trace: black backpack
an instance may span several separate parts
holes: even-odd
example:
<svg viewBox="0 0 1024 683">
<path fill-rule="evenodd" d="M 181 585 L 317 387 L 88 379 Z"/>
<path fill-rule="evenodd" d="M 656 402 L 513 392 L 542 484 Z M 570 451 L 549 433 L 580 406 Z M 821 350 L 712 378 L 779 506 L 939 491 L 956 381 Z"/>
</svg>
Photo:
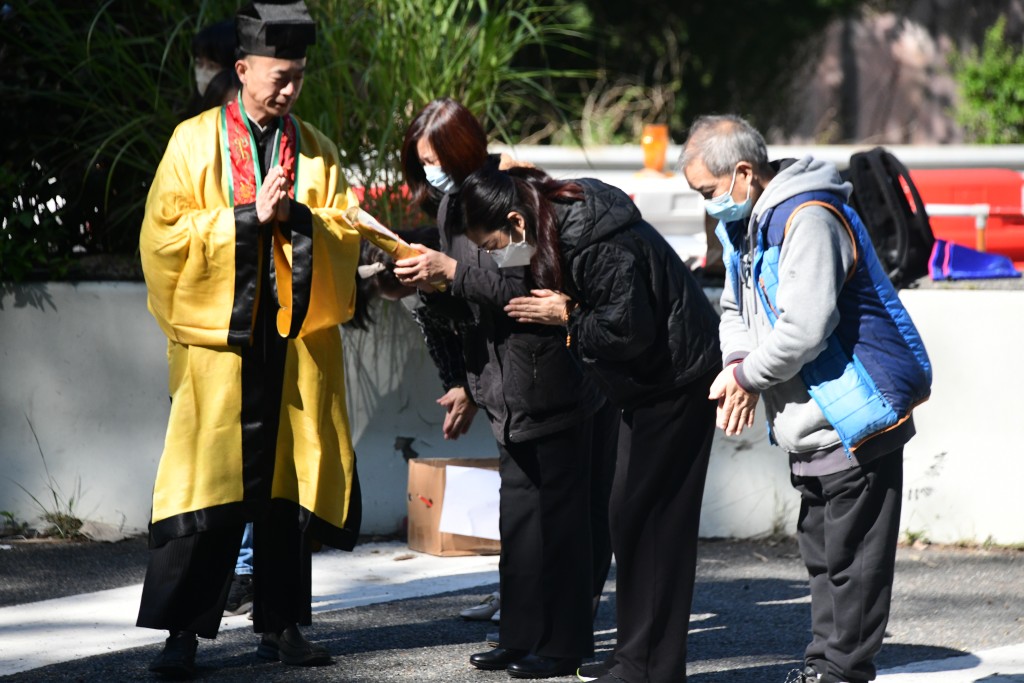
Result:
<svg viewBox="0 0 1024 683">
<path fill-rule="evenodd" d="M 845 177 L 854 185 L 850 203 L 862 220 L 869 233 L 878 258 L 895 287 L 905 286 L 926 275 L 934 238 L 923 201 L 906 168 L 896 157 L 882 147 L 877 147 L 869 151 L 852 154 Z M 905 183 L 914 202 L 912 207 L 903 188 Z"/>
</svg>

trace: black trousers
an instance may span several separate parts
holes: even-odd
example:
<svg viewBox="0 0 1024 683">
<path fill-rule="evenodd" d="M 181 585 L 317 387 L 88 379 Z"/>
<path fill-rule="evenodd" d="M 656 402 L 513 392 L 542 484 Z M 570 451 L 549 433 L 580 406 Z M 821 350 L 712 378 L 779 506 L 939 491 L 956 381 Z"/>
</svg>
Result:
<svg viewBox="0 0 1024 683">
<path fill-rule="evenodd" d="M 189 631 L 205 638 L 216 638 L 233 575 L 244 523 L 227 527 L 215 528 L 172 540 L 160 547 L 151 550 L 143 590 L 137 626 L 172 631 Z M 311 620 L 311 553 L 306 537 L 301 531 L 294 504 L 274 501 L 266 518 L 255 520 L 253 532 L 254 564 L 253 578 L 254 588 L 253 620 L 255 632 L 278 632 L 290 624 L 309 624 Z"/>
<path fill-rule="evenodd" d="M 617 570 L 617 644 L 612 657 L 612 673 L 629 683 L 678 683 L 686 680 L 687 633 L 694 589 L 701 504 L 714 431 L 715 404 L 708 399 L 708 389 L 718 371 L 696 381 L 679 393 L 651 405 L 623 412 L 617 465 L 610 504 L 611 535 Z"/>
<path fill-rule="evenodd" d="M 618 439 L 621 417 L 621 411 L 613 406 L 609 401 L 594 415 L 591 450 L 590 493 L 590 522 L 593 564 L 593 595 L 596 599 L 602 594 L 611 565 L 612 551 L 609 518 L 609 502 L 616 464 Z"/>
<path fill-rule="evenodd" d="M 880 651 L 889 614 L 902 499 L 903 469 L 903 447 L 859 467 L 823 477 L 792 477 L 792 483 L 802 497 L 798 526 L 799 547 L 809 574 L 812 603 L 812 640 L 805 652 L 805 661 L 822 673 L 830 673 L 844 680 L 870 680 L 875 678 L 874 656 Z"/>
<path fill-rule="evenodd" d="M 590 482 L 592 418 L 574 427 L 527 442 L 499 446 L 501 551 L 499 567 L 501 600 L 500 647 L 524 650 L 544 656 L 564 658 L 585 658 L 593 655 L 592 608 L 594 567 L 590 527 Z"/>
</svg>

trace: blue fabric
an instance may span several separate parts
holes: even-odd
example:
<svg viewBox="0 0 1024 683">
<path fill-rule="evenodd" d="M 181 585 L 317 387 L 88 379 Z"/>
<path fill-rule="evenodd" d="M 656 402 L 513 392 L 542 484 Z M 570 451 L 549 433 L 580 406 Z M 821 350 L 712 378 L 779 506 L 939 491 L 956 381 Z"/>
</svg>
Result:
<svg viewBox="0 0 1024 683">
<path fill-rule="evenodd" d="M 929 263 L 929 274 L 933 280 L 950 280 L 1004 278 L 1019 278 L 1022 274 L 1015 268 L 1011 259 L 1002 255 L 982 252 L 944 240 L 936 239 L 933 248 Z"/>
<path fill-rule="evenodd" d="M 848 453 L 862 441 L 898 423 L 930 395 L 931 366 L 922 341 L 892 284 L 879 263 L 867 231 L 856 212 L 838 196 L 829 192 L 808 192 L 796 196 L 767 211 L 760 219 L 752 270 L 758 296 L 773 327 L 777 319 L 776 298 L 778 283 L 778 266 L 786 225 L 792 213 L 808 201 L 826 202 L 844 217 L 853 234 L 857 251 L 855 270 L 841 292 L 837 304 L 840 316 L 839 325 L 828 340 L 826 350 L 802 369 L 801 374 L 810 394 L 838 434 Z"/>
<path fill-rule="evenodd" d="M 253 524 L 250 522 L 245 525 L 239 552 L 236 563 L 235 573 L 239 575 L 253 575 Z"/>
<path fill-rule="evenodd" d="M 743 246 L 744 232 L 746 228 L 746 221 L 741 220 L 729 223 L 719 222 L 715 230 L 715 234 L 722 244 L 723 248 L 723 260 L 725 264 L 727 276 L 733 289 L 734 298 L 738 309 L 742 314 L 742 298 L 741 294 L 742 272 L 742 255 L 745 250 Z"/>
</svg>

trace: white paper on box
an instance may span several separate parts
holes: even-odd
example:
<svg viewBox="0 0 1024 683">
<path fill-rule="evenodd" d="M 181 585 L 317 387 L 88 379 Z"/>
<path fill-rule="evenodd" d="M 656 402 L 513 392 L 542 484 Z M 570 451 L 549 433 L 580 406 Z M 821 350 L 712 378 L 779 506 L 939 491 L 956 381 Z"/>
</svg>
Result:
<svg viewBox="0 0 1024 683">
<path fill-rule="evenodd" d="M 443 533 L 450 533 L 494 540 L 500 540 L 498 521 L 499 517 L 499 495 L 500 479 L 497 471 L 474 467 L 466 467 L 447 465 L 445 475 L 445 485 L 442 510 L 438 530 Z"/>
</svg>

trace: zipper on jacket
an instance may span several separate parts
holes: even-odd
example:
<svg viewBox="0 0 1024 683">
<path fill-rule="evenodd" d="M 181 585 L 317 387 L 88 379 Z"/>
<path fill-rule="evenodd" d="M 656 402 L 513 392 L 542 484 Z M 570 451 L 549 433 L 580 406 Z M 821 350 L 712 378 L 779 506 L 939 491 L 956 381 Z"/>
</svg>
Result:
<svg viewBox="0 0 1024 683">
<path fill-rule="evenodd" d="M 767 290 L 763 278 L 759 278 L 758 285 L 764 295 L 764 297 L 766 304 L 774 315 L 776 319 L 780 316 L 779 315 L 775 307 L 772 305 L 770 297 L 768 295 Z"/>
<path fill-rule="evenodd" d="M 752 256 L 749 250 L 742 254 L 740 260 L 740 300 L 739 304 L 741 314 L 744 320 L 748 325 L 752 325 L 754 321 L 754 313 L 756 313 L 756 304 L 757 296 L 750 281 L 752 272 Z M 751 304 L 753 307 L 753 311 L 749 310 L 742 300 L 744 299 L 747 291 L 751 292 Z"/>
</svg>

